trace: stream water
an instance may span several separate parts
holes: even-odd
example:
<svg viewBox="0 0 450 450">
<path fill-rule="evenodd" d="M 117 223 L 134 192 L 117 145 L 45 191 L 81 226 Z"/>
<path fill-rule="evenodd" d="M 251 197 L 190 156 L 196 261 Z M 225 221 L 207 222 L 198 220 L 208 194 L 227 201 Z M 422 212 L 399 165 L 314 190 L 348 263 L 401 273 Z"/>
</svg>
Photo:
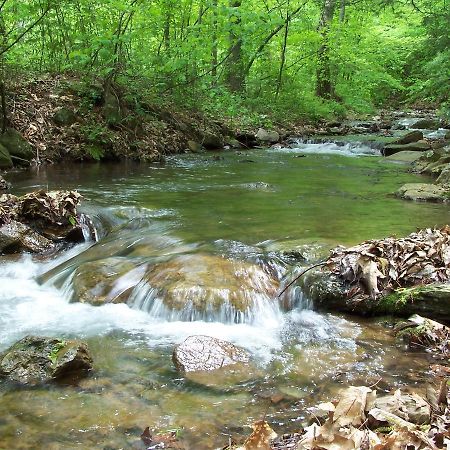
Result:
<svg viewBox="0 0 450 450">
<path fill-rule="evenodd" d="M 73 271 L 83 264 L 115 256 L 132 263 L 149 265 L 184 255 L 210 255 L 256 264 L 279 279 L 288 278 L 294 261 L 282 251 L 299 251 L 311 263 L 326 255 L 327 249 L 338 244 L 351 245 L 365 239 L 407 234 L 419 227 L 440 226 L 450 222 L 450 211 L 443 205 L 404 202 L 389 195 L 404 183 L 418 181 L 420 176 L 407 173 L 404 166 L 386 163 L 374 152 L 356 145 L 336 148 L 329 144 L 299 144 L 298 148 L 170 157 L 165 165 L 97 164 L 51 166 L 13 175 L 14 193 L 20 194 L 36 189 L 78 189 L 85 198 L 82 209 L 93 217 L 98 229 L 99 242 L 78 245 L 61 255 L 49 257 L 0 257 L 0 352 L 27 334 L 80 338 L 88 342 L 95 361 L 95 372 L 75 386 L 47 386 L 23 389 L 6 383 L 0 384 L 0 448 L 96 449 L 138 448 L 139 437 L 146 425 L 155 430 L 179 429 L 187 449 L 222 448 L 231 436 L 237 439 L 249 434 L 248 425 L 264 416 L 279 433 L 297 430 L 307 415 L 306 407 L 331 397 L 343 384 L 375 384 L 386 390 L 407 383 L 420 383 L 427 378 L 427 358 L 421 353 L 408 353 L 392 338 L 388 320 L 366 320 L 315 312 L 297 291 L 290 308 L 255 301 L 253 313 L 236 320 L 222 313 L 206 316 L 169 316 L 150 308 L 136 289 L 131 307 L 124 304 L 92 305 L 68 302 L 74 296 Z M 174 368 L 170 357 L 174 346 L 193 334 L 216 336 L 248 349 L 254 361 L 246 370 L 224 371 L 214 375 L 181 376 Z M 139 271 L 130 271 L 121 281 L 139 276 Z"/>
</svg>

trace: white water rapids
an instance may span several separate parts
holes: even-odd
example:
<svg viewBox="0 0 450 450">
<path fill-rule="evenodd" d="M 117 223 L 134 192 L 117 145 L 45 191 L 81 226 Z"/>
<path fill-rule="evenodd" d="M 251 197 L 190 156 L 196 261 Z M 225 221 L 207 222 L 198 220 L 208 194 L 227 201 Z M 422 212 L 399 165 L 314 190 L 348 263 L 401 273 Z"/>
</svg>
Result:
<svg viewBox="0 0 450 450">
<path fill-rule="evenodd" d="M 344 320 L 321 315 L 310 310 L 295 310 L 284 314 L 276 304 L 255 303 L 252 319 L 245 323 L 220 322 L 220 316 L 214 321 L 195 320 L 191 321 L 182 321 L 170 316 L 164 317 L 156 302 L 152 310 L 144 311 L 138 301 L 133 308 L 123 304 L 108 304 L 100 306 L 78 303 L 70 303 L 70 279 L 59 289 L 49 282 L 41 286 L 36 280 L 39 275 L 67 260 L 86 248 L 87 244 L 82 244 L 50 262 L 34 261 L 29 255 L 15 261 L 3 260 L 0 264 L 0 350 L 4 349 L 16 341 L 29 334 L 48 336 L 68 336 L 82 339 L 105 334 L 118 330 L 127 332 L 132 342 L 134 336 L 145 339 L 151 347 L 162 345 L 175 345 L 191 335 L 207 335 L 230 341 L 247 349 L 261 361 L 269 361 L 273 352 L 280 349 L 290 329 L 302 329 L 300 340 L 304 342 L 333 340 L 335 342 L 340 339 L 339 333 L 343 333 L 348 336 L 349 330 Z M 344 346 L 353 345 L 353 340 L 359 333 L 359 327 L 354 324 L 347 324 L 351 329 L 352 340 L 343 339 Z M 339 331 L 332 324 L 340 323 Z"/>
</svg>

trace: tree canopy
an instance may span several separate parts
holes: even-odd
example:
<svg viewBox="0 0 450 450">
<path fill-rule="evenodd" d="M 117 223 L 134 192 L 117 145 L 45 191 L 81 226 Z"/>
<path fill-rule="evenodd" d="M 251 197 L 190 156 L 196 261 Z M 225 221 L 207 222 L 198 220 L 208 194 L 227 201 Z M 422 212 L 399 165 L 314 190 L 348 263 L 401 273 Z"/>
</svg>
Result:
<svg viewBox="0 0 450 450">
<path fill-rule="evenodd" d="M 349 109 L 361 113 L 372 111 L 374 107 L 401 101 L 427 101 L 448 109 L 450 54 L 448 26 L 450 19 L 448 0 L 106 0 L 2 0 L 0 4 L 0 54 L 4 77 L 17 72 L 73 72 L 98 77 L 107 82 L 122 82 L 155 96 L 170 95 L 173 99 L 207 110 L 220 111 L 225 115 L 237 115 L 244 111 L 270 112 L 287 118 L 324 116 L 329 113 L 340 114 Z"/>
</svg>

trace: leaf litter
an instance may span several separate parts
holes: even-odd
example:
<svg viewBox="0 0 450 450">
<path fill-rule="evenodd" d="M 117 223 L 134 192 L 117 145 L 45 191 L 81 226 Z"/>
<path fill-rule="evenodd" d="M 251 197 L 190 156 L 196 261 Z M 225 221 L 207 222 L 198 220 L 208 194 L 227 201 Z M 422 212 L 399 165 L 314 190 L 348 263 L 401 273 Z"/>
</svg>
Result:
<svg viewBox="0 0 450 450">
<path fill-rule="evenodd" d="M 393 237 L 377 240 L 370 240 L 349 248 L 339 247 L 332 250 L 330 256 L 325 263 L 329 270 L 350 285 L 353 295 L 359 295 L 368 296 L 373 299 L 392 292 L 396 289 L 437 282 L 447 282 L 450 278 L 450 227 L 446 226 L 440 229 L 434 229 L 428 228 L 412 233 L 406 237 L 398 239 Z"/>
</svg>

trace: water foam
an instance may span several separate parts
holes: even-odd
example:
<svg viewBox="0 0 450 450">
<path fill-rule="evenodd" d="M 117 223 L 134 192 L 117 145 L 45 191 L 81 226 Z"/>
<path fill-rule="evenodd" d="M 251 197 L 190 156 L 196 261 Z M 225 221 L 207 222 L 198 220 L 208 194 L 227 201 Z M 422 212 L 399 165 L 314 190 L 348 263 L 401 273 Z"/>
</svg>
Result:
<svg viewBox="0 0 450 450">
<path fill-rule="evenodd" d="M 357 156 L 379 156 L 380 154 L 379 150 L 370 147 L 360 142 L 356 142 L 341 144 L 332 142 L 322 143 L 314 143 L 306 141 L 298 141 L 290 147 L 278 148 L 271 148 L 270 151 L 277 153 L 307 154 L 330 155 L 348 156 L 352 157 Z"/>
</svg>

